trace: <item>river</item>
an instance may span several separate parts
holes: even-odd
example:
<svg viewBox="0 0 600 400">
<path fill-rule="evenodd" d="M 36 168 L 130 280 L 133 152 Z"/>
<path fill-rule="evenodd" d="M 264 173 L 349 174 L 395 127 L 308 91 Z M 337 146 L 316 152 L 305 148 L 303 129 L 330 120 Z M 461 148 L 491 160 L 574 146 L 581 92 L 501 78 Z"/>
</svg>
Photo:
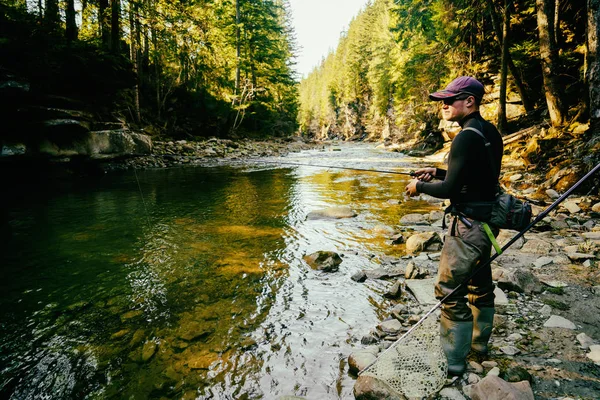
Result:
<svg viewBox="0 0 600 400">
<path fill-rule="evenodd" d="M 389 237 L 403 214 L 432 209 L 425 201 L 403 199 L 403 189 L 409 178 L 403 175 L 330 168 L 253 162 L 224 165 L 117 172 L 98 177 L 39 178 L 5 184 L 2 202 L 0 306 L 0 397 L 12 399 L 271 399 L 286 395 L 304 396 L 309 399 L 353 399 L 354 378 L 348 374 L 347 356 L 361 345 L 359 340 L 385 316 L 389 304 L 382 296 L 388 283 L 371 280 L 358 284 L 349 278 L 361 269 L 378 268 L 382 256 L 402 257 L 404 248 L 389 244 Z M 396 153 L 376 150 L 372 144 L 337 146 L 291 154 L 284 162 L 368 169 L 408 171 L 417 161 Z M 344 256 L 338 272 L 324 273 L 311 269 L 301 257 L 319 250 L 332 250 Z M 334 206 L 348 206 L 358 213 L 356 218 L 335 220 L 306 220 L 308 212 Z"/>
</svg>

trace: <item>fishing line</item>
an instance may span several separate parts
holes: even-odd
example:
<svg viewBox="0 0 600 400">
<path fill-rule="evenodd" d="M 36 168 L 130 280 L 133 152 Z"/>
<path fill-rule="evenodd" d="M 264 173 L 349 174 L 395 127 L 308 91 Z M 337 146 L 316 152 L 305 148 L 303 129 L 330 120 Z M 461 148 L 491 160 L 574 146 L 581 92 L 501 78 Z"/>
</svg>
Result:
<svg viewBox="0 0 600 400">
<path fill-rule="evenodd" d="M 151 228 L 151 223 L 146 203 L 144 197 L 143 192 L 138 178 L 137 171 L 137 170 L 134 166 L 134 172 L 139 191 L 142 200 L 146 218 L 147 219 L 148 227 Z"/>
<path fill-rule="evenodd" d="M 246 160 L 242 162 L 248 162 L 265 163 L 286 165 L 299 166 L 315 167 L 319 168 L 336 169 L 367 172 L 372 172 L 393 174 L 406 175 L 413 177 L 416 177 L 416 173 L 414 171 L 408 172 L 395 171 L 385 170 L 367 169 L 348 167 L 333 166 L 325 165 L 313 164 L 290 162 L 278 161 L 256 160 Z"/>
</svg>

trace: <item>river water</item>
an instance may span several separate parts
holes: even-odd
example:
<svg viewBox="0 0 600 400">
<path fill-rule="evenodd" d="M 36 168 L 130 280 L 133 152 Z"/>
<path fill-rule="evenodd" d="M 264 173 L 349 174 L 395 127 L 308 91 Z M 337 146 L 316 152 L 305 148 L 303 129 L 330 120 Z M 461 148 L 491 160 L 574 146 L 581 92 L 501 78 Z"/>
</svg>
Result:
<svg viewBox="0 0 600 400">
<path fill-rule="evenodd" d="M 431 209 L 427 202 L 403 199 L 403 189 L 409 178 L 403 175 L 267 163 L 249 162 L 207 167 L 192 167 L 120 172 L 97 177 L 59 179 L 41 178 L 9 184 L 2 200 L 0 272 L 0 397 L 14 399 L 273 399 L 285 395 L 304 396 L 309 399 L 351 399 L 355 377 L 348 375 L 347 356 L 361 346 L 360 339 L 385 316 L 389 305 L 382 295 L 388 283 L 375 281 L 356 283 L 349 278 L 360 269 L 378 268 L 382 256 L 402 257 L 403 247 L 389 245 L 389 237 L 403 214 Z M 362 144 L 306 151 L 288 156 L 282 161 L 367 169 L 409 170 L 417 160 Z M 311 269 L 301 257 L 319 250 L 334 250 L 344 257 L 338 273 L 324 273 Z M 358 213 L 356 218 L 336 220 L 306 220 L 308 212 L 334 206 L 348 206 Z"/>
</svg>

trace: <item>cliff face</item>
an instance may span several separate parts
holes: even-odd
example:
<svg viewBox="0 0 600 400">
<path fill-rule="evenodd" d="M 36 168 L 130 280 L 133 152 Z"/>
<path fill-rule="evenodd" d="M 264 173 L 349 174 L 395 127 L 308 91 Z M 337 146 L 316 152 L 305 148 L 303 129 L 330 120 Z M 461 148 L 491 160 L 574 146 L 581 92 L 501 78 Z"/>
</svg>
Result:
<svg viewBox="0 0 600 400">
<path fill-rule="evenodd" d="M 7 71 L 0 71 L 0 115 L 3 133 L 0 137 L 0 158 L 4 159 L 18 157 L 46 158 L 51 159 L 78 156 L 107 158 L 131 154 L 150 154 L 152 150 L 152 141 L 148 135 L 132 131 L 123 119 L 101 117 L 81 101 L 71 98 L 42 93 L 34 88 L 27 80 Z"/>
</svg>

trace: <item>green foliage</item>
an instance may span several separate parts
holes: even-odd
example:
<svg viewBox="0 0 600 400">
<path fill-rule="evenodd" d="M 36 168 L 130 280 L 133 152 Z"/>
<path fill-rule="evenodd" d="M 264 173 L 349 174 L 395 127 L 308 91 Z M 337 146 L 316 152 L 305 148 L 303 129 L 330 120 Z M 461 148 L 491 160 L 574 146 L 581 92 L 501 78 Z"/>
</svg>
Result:
<svg viewBox="0 0 600 400">
<path fill-rule="evenodd" d="M 365 132 L 376 139 L 389 137 L 398 142 L 421 141 L 423 137 L 440 136 L 436 129 L 439 122 L 438 104 L 428 101 L 428 94 L 443 87 L 458 75 L 473 75 L 487 85 L 488 92 L 497 91 L 496 83 L 501 65 L 500 38 L 492 19 L 492 9 L 501 28 L 505 2 L 498 0 L 457 1 L 443 0 L 373 0 L 354 20 L 333 54 L 300 83 L 300 102 L 298 118 L 301 130 L 306 134 L 321 137 L 349 137 L 358 132 Z M 536 5 L 534 0 L 511 1 L 510 23 L 510 56 L 520 79 L 523 91 L 538 108 L 546 108 L 541 68 Z M 587 98 L 584 79 L 585 7 L 578 6 L 573 2 L 561 2 L 559 12 L 560 23 L 556 36 L 560 57 L 560 71 L 556 71 L 567 85 L 562 96 L 572 108 Z M 509 95 L 513 98 L 518 95 L 516 84 L 509 75 Z"/>
<path fill-rule="evenodd" d="M 296 131 L 297 90 L 292 68 L 295 49 L 286 0 L 239 0 L 241 11 L 240 61 L 236 57 L 236 37 L 235 0 L 195 0 L 187 1 L 141 0 L 121 1 L 119 29 L 110 29 L 111 18 L 105 19 L 101 30 L 100 7 L 113 2 L 86 2 L 80 12 L 79 39 L 72 42 L 65 40 L 64 8 L 67 3 L 54 1 L 42 3 L 53 7 L 40 11 L 32 1 L 29 11 L 22 1 L 11 1 L 8 6 L 2 5 L 0 48 L 4 59 L 12 60 L 2 67 L 18 72 L 42 93 L 70 96 L 107 111 L 110 107 L 133 122 L 160 126 L 177 136 L 200 136 L 237 134 L 286 135 Z M 235 72 L 239 65 L 244 79 L 251 83 L 253 95 L 240 102 L 235 85 Z M 232 124 L 244 109 L 244 118 L 236 131 Z M 138 103 L 142 121 L 132 118 Z M 120 35 L 107 41 L 106 35 Z"/>
</svg>

